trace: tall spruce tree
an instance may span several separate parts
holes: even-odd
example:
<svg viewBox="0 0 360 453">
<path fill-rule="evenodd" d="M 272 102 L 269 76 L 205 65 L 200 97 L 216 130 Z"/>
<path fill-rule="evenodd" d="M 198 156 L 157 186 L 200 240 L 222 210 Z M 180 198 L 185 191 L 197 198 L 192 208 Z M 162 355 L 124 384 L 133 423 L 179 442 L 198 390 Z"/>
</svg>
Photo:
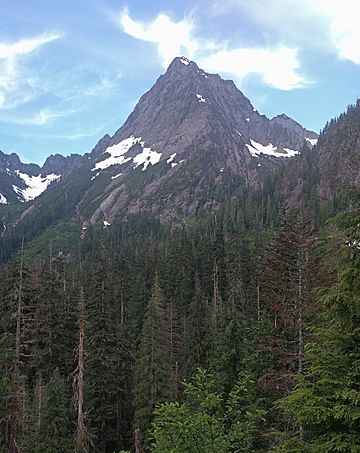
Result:
<svg viewBox="0 0 360 453">
<path fill-rule="evenodd" d="M 274 242 L 267 252 L 265 267 L 262 278 L 261 299 L 266 308 L 272 326 L 265 340 L 263 351 L 268 353 L 271 359 L 268 367 L 265 371 L 263 378 L 265 386 L 275 391 L 281 396 L 289 392 L 294 384 L 294 377 L 296 373 L 302 373 L 303 363 L 304 346 L 307 340 L 306 327 L 314 313 L 313 290 L 317 282 L 317 265 L 314 234 L 309 222 L 301 216 L 295 219 L 285 218 L 280 230 Z"/>
<path fill-rule="evenodd" d="M 152 413 L 156 404 L 164 402 L 170 398 L 171 392 L 170 354 L 168 336 L 168 326 L 164 299 L 157 275 L 156 275 L 151 296 L 145 314 L 135 368 L 134 375 L 135 413 L 135 428 L 140 429 L 143 433 L 147 431 L 150 426 L 152 418 Z"/>
<path fill-rule="evenodd" d="M 35 450 L 35 453 L 60 453 L 70 453 L 74 452 L 74 443 L 72 438 L 69 394 L 64 380 L 61 376 L 58 369 L 56 369 L 46 387 L 44 395 L 44 402 L 43 417 L 40 432 L 40 448 Z"/>
<path fill-rule="evenodd" d="M 2 435 L 1 434 L 4 451 L 11 453 L 17 453 L 22 450 L 28 422 L 28 409 L 27 404 L 28 382 L 27 375 L 31 363 L 33 339 L 32 335 L 34 324 L 34 286 L 30 270 L 24 258 L 24 244 L 22 244 L 21 252 L 11 267 L 4 284 L 0 338 L 1 348 L 0 358 L 3 371 L 1 382 L 1 409 L 2 417 L 1 421 Z"/>
<path fill-rule="evenodd" d="M 195 283 L 194 294 L 190 304 L 186 321 L 185 338 L 185 353 L 186 375 L 187 377 L 191 377 L 198 367 L 207 367 L 209 364 L 211 349 L 211 320 L 209 303 L 202 290 L 198 276 L 195 276 Z"/>
<path fill-rule="evenodd" d="M 89 264 L 85 294 L 85 348 L 86 352 L 85 367 L 86 371 L 85 382 L 85 402 L 88 415 L 88 424 L 89 432 L 92 437 L 92 451 L 99 453 L 117 448 L 116 431 L 116 415 L 117 411 L 116 400 L 118 385 L 116 350 L 116 337 L 115 322 L 110 298 L 112 294 L 109 288 L 110 278 L 105 246 L 101 241 L 95 251 Z"/>
</svg>

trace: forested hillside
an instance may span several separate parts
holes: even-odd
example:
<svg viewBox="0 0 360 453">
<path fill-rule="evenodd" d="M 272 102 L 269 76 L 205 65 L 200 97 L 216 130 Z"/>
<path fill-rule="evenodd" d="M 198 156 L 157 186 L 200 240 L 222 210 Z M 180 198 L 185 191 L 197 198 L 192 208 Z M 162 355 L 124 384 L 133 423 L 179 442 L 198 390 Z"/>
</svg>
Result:
<svg viewBox="0 0 360 453">
<path fill-rule="evenodd" d="M 1 272 L 1 362 L 2 370 L 0 411 L 2 452 L 116 452 L 135 449 L 135 435 L 138 453 L 140 437 L 143 451 L 164 452 L 286 452 L 355 451 L 359 442 L 357 373 L 358 313 L 356 284 L 359 258 L 357 218 L 348 213 L 337 226 L 333 223 L 315 229 L 312 221 L 303 214 L 279 213 L 276 223 L 247 216 L 241 206 L 233 202 L 217 214 L 177 228 L 162 225 L 155 219 L 140 215 L 117 221 L 111 227 L 95 226 L 69 237 L 70 251 L 43 237 L 41 244 L 24 245 L 13 261 Z M 341 270 L 337 264 L 343 254 Z"/>
<path fill-rule="evenodd" d="M 232 82 L 204 72 L 192 61 L 177 57 L 152 88 L 143 96 L 126 122 L 112 137 L 106 134 L 89 154 L 67 158 L 56 156 L 46 162 L 56 167 L 57 179 L 32 200 L 18 198 L 11 204 L 9 192 L 24 168 L 17 156 L 3 154 L 4 196 L 0 206 L 0 451 L 6 453 L 268 453 L 356 453 L 360 451 L 359 336 L 359 152 L 360 108 L 358 103 L 324 128 L 319 137 L 283 114 L 270 119 L 256 111 Z M 42 178 L 39 166 L 28 178 Z M 15 161 L 10 179 L 9 163 Z"/>
</svg>

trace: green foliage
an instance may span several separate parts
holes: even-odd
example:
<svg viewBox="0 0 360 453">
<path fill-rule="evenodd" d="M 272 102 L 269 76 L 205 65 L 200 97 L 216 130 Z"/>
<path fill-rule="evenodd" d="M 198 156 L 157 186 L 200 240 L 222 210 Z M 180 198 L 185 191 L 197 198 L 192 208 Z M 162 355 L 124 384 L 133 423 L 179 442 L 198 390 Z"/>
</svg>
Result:
<svg viewBox="0 0 360 453">
<path fill-rule="evenodd" d="M 167 400 L 170 396 L 170 370 L 168 337 L 165 307 L 165 303 L 157 276 L 156 276 L 151 297 L 145 313 L 143 326 L 137 358 L 135 365 L 134 379 L 135 381 L 135 426 L 141 429 L 142 432 L 146 432 L 150 424 L 152 416 L 152 412 L 156 404 Z"/>
<path fill-rule="evenodd" d="M 61 453 L 72 453 L 74 449 L 71 433 L 70 402 L 65 383 L 57 368 L 46 387 L 44 398 L 44 412 L 40 432 L 40 444 L 39 453 L 58 453 L 61 445 Z"/>
<path fill-rule="evenodd" d="M 214 377 L 203 369 L 199 369 L 190 383 L 185 383 L 184 398 L 183 403 L 169 403 L 159 406 L 155 411 L 155 419 L 152 431 L 153 442 L 152 451 L 156 453 L 181 453 L 220 452 L 224 453 L 231 452 L 249 453 L 255 451 L 261 451 L 261 441 L 259 437 L 259 433 L 264 421 L 265 412 L 251 401 L 254 394 L 251 390 L 255 383 L 247 376 L 241 376 L 231 392 L 227 400 L 216 389 L 216 383 Z"/>
<path fill-rule="evenodd" d="M 355 215 L 348 224 L 347 232 L 351 238 L 342 263 L 338 284 L 332 289 L 325 291 L 321 298 L 323 309 L 320 325 L 314 330 L 316 341 L 308 345 L 305 354 L 307 367 L 304 375 L 293 392 L 281 402 L 281 406 L 299 423 L 303 425 L 305 433 L 304 451 L 312 453 L 333 452 L 359 452 L 360 436 L 360 392 L 359 388 L 360 376 L 360 308 L 359 304 L 360 288 L 360 254 L 356 244 L 359 233 L 359 217 Z"/>
<path fill-rule="evenodd" d="M 85 368 L 87 378 L 85 384 L 85 401 L 87 410 L 91 415 L 89 426 L 90 435 L 93 436 L 92 442 L 96 452 L 104 452 L 116 442 L 117 396 L 120 378 L 117 367 L 117 354 L 115 328 L 115 320 L 113 315 L 112 294 L 110 290 L 111 277 L 104 244 L 100 242 L 95 250 L 85 278 L 86 285 L 85 298 Z"/>
</svg>

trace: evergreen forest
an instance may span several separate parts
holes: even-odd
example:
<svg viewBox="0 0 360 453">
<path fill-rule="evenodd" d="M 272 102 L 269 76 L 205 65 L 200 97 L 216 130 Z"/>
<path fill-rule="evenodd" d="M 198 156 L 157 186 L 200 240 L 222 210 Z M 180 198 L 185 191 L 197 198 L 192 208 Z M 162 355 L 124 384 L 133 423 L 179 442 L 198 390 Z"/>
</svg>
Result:
<svg viewBox="0 0 360 453">
<path fill-rule="evenodd" d="M 33 241 L 24 242 L 1 269 L 0 314 L 0 451 L 7 453 L 117 453 L 121 452 L 152 453 L 318 453 L 333 452 L 354 453 L 360 451 L 360 216 L 356 194 L 341 213 L 331 212 L 316 220 L 304 209 L 290 210 L 269 205 L 262 209 L 253 201 L 229 204 L 217 212 L 177 226 L 166 226 L 145 213 L 117 220 L 109 227 L 94 225 L 80 232 L 70 221 L 56 224 L 51 234 L 41 234 Z"/>
</svg>

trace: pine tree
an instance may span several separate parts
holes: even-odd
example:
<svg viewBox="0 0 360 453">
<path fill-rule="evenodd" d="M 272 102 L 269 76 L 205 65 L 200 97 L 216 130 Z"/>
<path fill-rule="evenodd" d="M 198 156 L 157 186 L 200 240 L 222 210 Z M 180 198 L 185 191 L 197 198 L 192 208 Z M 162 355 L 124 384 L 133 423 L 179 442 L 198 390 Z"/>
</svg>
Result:
<svg viewBox="0 0 360 453">
<path fill-rule="evenodd" d="M 243 248 L 240 239 L 234 231 L 227 239 L 226 273 L 227 281 L 227 287 L 226 296 L 221 314 L 220 328 L 215 339 L 215 348 L 213 361 L 221 387 L 227 394 L 237 380 L 240 370 L 244 370 L 244 355 L 247 323 L 250 322 L 250 314 L 247 310 L 247 304 L 244 281 L 243 260 Z"/>
<path fill-rule="evenodd" d="M 34 288 L 31 274 L 24 258 L 24 245 L 22 244 L 21 253 L 12 266 L 4 284 L 3 300 L 1 328 L 0 334 L 1 350 L 0 358 L 3 374 L 1 381 L 2 399 L 0 412 L 2 413 L 2 441 L 5 451 L 12 453 L 17 453 L 21 450 L 27 428 L 28 416 L 27 398 L 28 390 L 27 373 L 31 362 L 33 341 L 32 335 L 34 316 Z"/>
<path fill-rule="evenodd" d="M 273 325 L 265 341 L 264 350 L 270 355 L 271 360 L 263 378 L 265 386 L 283 395 L 290 391 L 294 383 L 293 375 L 302 372 L 304 347 L 307 340 L 305 327 L 314 313 L 313 290 L 316 284 L 317 274 L 314 234 L 308 222 L 301 216 L 296 220 L 285 219 L 273 246 L 267 252 L 265 267 L 262 279 L 261 297 Z"/>
<path fill-rule="evenodd" d="M 101 242 L 97 247 L 89 264 L 85 296 L 85 346 L 86 354 L 85 367 L 86 371 L 85 382 L 85 403 L 88 414 L 88 423 L 89 433 L 92 437 L 93 451 L 99 453 L 104 452 L 111 448 L 117 448 L 116 433 L 116 416 L 117 412 L 116 401 L 118 386 L 116 351 L 116 331 L 111 300 L 112 295 L 109 286 L 110 280 L 105 246 Z"/>
<path fill-rule="evenodd" d="M 185 340 L 185 353 L 186 375 L 188 378 L 195 372 L 197 368 L 208 366 L 211 352 L 211 321 L 209 304 L 202 291 L 198 277 L 196 275 L 195 280 L 194 294 L 190 303 L 189 310 L 186 321 Z"/>
<path fill-rule="evenodd" d="M 79 301 L 79 306 L 78 327 L 79 335 L 78 344 L 76 350 L 76 357 L 77 365 L 75 370 L 73 383 L 74 391 L 74 402 L 77 415 L 76 419 L 75 442 L 77 452 L 82 453 L 86 453 L 89 448 L 89 437 L 85 419 L 84 406 L 85 371 L 85 315 L 84 292 L 82 285 L 80 288 Z"/>
<path fill-rule="evenodd" d="M 139 428 L 144 433 L 149 428 L 152 417 L 152 413 L 156 404 L 163 402 L 170 398 L 171 391 L 170 386 L 170 356 L 168 336 L 168 326 L 166 316 L 165 303 L 157 276 L 156 276 L 152 291 L 152 295 L 150 299 L 145 313 L 139 348 L 135 365 L 134 380 L 135 406 L 135 428 Z"/>
<path fill-rule="evenodd" d="M 72 439 L 69 395 L 64 381 L 57 368 L 53 374 L 45 390 L 43 416 L 40 432 L 40 447 L 37 451 L 40 453 L 70 453 L 74 453 L 74 445 Z"/>
<path fill-rule="evenodd" d="M 63 373 L 69 373 L 72 367 L 72 352 L 75 342 L 75 310 L 72 309 L 69 302 L 70 294 L 64 274 L 64 268 L 65 264 L 61 258 L 55 259 L 52 255 L 52 251 L 50 246 L 49 258 L 42 263 L 38 278 L 39 293 L 37 297 L 35 327 L 35 336 L 36 340 L 35 355 L 35 365 L 38 370 L 41 371 L 44 379 L 49 380 L 53 370 L 57 367 Z"/>
</svg>

